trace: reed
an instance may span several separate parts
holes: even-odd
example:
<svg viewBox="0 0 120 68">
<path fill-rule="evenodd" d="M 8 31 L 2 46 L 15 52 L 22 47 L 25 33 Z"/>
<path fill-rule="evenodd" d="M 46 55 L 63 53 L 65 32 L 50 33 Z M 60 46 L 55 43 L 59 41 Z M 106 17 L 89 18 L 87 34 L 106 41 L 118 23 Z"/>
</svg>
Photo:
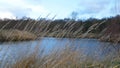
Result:
<svg viewBox="0 0 120 68">
<path fill-rule="evenodd" d="M 120 59 L 116 57 L 115 59 L 111 59 L 111 60 L 106 57 L 105 56 L 104 60 L 94 60 L 92 57 L 86 56 L 81 52 L 76 50 L 72 51 L 74 50 L 70 47 L 66 47 L 65 49 L 59 50 L 55 50 L 49 54 L 47 55 L 43 55 L 44 50 L 41 50 L 41 53 L 39 50 L 35 49 L 35 51 L 29 55 L 25 56 L 27 55 L 20 55 L 24 57 L 20 57 L 15 63 L 10 65 L 11 64 L 9 64 L 4 67 L 9 68 L 118 68 L 120 67 L 119 62 Z"/>
<path fill-rule="evenodd" d="M 92 57 L 87 56 L 89 55 L 84 55 L 81 49 L 81 52 L 74 50 L 70 47 L 67 47 L 61 50 L 58 50 L 54 51 L 48 55 L 43 55 L 44 50 L 41 50 L 41 53 L 39 50 L 35 49 L 34 53 L 31 54 L 26 56 L 25 54 L 21 55 L 19 59 L 13 64 L 5 63 L 4 66 L 5 64 L 4 68 L 119 68 L 120 66 L 120 61 L 119 57 L 115 57 L 111 59 L 107 58 L 111 55 L 109 55 L 102 60 L 94 60 L 94 58 Z M 68 21 L 63 27 L 65 29 L 61 29 L 60 26 L 62 26 L 58 24 L 54 26 L 53 25 L 55 25 L 50 21 L 46 22 L 44 20 L 40 22 L 31 20 L 27 20 L 27 22 L 21 21 L 21 23 L 16 23 L 14 27 L 13 28 L 15 29 L 7 29 L 6 31 L 5 27 L 9 27 L 7 26 L 11 23 L 9 22 L 3 26 L 0 30 L 0 40 L 10 41 L 23 40 L 35 40 L 36 38 L 43 37 L 54 37 L 58 38 L 58 37 L 62 38 L 66 37 L 71 38 L 101 38 L 101 33 L 97 34 L 91 33 L 92 31 L 93 30 L 98 28 L 101 24 L 102 23 L 96 23 L 90 26 L 87 31 L 83 33 L 82 31 L 84 28 L 84 24 L 80 26 L 80 28 L 75 31 L 73 31 L 73 28 L 76 23 L 72 23 L 72 21 Z M 106 33 L 104 32 L 106 31 L 102 31 L 102 34 Z M 24 27 L 20 29 L 17 28 L 19 27 Z M 53 26 L 54 27 L 50 28 L 48 27 L 52 26 Z M 23 24 L 27 24 L 25 25 L 23 26 Z M 108 36 L 103 36 L 105 37 L 109 36 L 107 35 Z M 101 22 L 104 23 L 104 22 L 105 21 Z M 68 26 L 70 27 L 65 27 Z M 97 58 L 96 56 L 95 58 Z M 22 57 L 23 56 L 25 57 Z"/>
</svg>

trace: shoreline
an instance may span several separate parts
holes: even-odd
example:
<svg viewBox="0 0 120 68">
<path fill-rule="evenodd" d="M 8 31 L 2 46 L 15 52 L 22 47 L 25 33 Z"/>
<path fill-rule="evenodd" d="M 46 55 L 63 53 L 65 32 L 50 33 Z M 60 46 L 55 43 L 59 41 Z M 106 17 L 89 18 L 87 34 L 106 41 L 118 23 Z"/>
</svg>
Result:
<svg viewBox="0 0 120 68">
<path fill-rule="evenodd" d="M 64 35 L 60 33 L 55 34 L 57 33 L 52 34 L 54 33 L 50 33 L 44 34 L 46 33 L 42 32 L 41 33 L 38 37 L 37 35 L 30 32 L 17 30 L 18 29 L 11 29 L 9 30 L 1 30 L 0 33 L 0 42 L 4 42 L 15 41 L 24 41 L 37 40 L 41 37 L 46 37 L 61 38 L 74 38 L 72 39 L 76 38 L 80 38 L 85 39 L 83 38 L 94 39 L 98 39 L 100 41 L 105 42 L 120 43 L 120 35 L 119 34 L 115 35 L 111 35 L 110 37 L 107 37 L 107 35 L 103 35 L 101 36 L 98 34 L 92 33 L 88 33 L 85 35 L 86 34 L 81 34 L 73 35 L 72 33 L 68 34 L 64 34 Z"/>
</svg>

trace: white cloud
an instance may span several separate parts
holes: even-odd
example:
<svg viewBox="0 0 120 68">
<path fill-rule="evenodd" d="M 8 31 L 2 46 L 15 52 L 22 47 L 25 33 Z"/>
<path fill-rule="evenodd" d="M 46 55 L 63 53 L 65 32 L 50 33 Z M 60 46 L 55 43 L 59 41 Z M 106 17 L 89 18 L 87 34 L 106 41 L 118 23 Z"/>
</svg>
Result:
<svg viewBox="0 0 120 68">
<path fill-rule="evenodd" d="M 38 18 L 39 16 L 46 17 L 49 13 L 53 12 L 52 13 L 49 17 L 50 18 L 54 17 L 55 13 L 57 16 L 57 18 L 63 18 L 67 15 L 69 15 L 72 11 L 73 10 L 74 12 L 75 7 L 78 8 L 79 17 L 82 18 L 86 18 L 93 17 L 100 18 L 108 16 L 112 16 L 116 14 L 120 14 L 120 10 L 119 9 L 115 10 L 115 0 L 76 0 L 75 3 L 73 2 L 75 1 L 70 1 L 71 6 L 67 6 L 70 4 L 66 4 L 67 2 L 62 5 L 60 4 L 62 3 L 57 3 L 55 2 L 59 2 L 55 0 L 50 1 L 52 0 L 42 0 L 45 4 L 40 3 L 39 5 L 39 0 L 0 0 L 0 15 L 1 13 L 0 17 L 2 17 L 3 18 L 8 16 L 9 17 L 16 17 L 20 18 L 24 16 L 30 17 L 33 18 Z M 116 8 L 120 8 L 120 0 L 117 4 L 119 6 Z M 75 6 L 71 4 L 75 4 L 76 4 L 79 3 L 79 6 Z M 59 1 L 61 2 L 66 2 L 64 1 Z M 71 7 L 74 6 L 74 8 Z M 36 3 L 37 1 L 37 5 Z M 46 3 L 47 2 L 49 3 Z"/>
<path fill-rule="evenodd" d="M 84 1 L 80 1 L 79 6 L 79 10 L 80 18 L 87 18 L 91 17 L 100 18 L 114 16 L 117 14 L 120 14 L 120 9 L 119 11 L 120 6 L 118 5 L 120 5 L 120 1 L 118 2 L 117 0 L 115 3 L 115 0 L 98 0 L 100 1 L 96 0 L 82 0 Z M 115 5 L 117 8 L 118 9 L 115 9 Z"/>
<path fill-rule="evenodd" d="M 0 11 L 6 11 L 1 13 L 4 14 L 0 16 L 1 17 L 6 17 L 5 13 L 6 15 L 6 12 L 9 13 L 10 16 L 10 14 L 19 18 L 23 17 L 24 16 L 35 18 L 39 17 L 39 15 L 42 15 L 43 16 L 48 13 L 48 9 L 47 11 L 43 6 L 34 4 L 35 3 L 32 4 L 28 2 L 26 1 L 28 0 L 0 0 Z"/>
<path fill-rule="evenodd" d="M 4 11 L 0 11 L 0 19 L 8 18 L 11 19 L 16 19 L 16 18 L 12 13 Z"/>
<path fill-rule="evenodd" d="M 39 18 L 37 17 L 41 16 L 45 17 L 48 13 L 48 11 L 43 7 L 39 5 L 34 5 L 36 6 L 33 5 L 31 5 L 27 7 L 31 10 L 31 11 L 28 16 L 34 18 Z"/>
</svg>

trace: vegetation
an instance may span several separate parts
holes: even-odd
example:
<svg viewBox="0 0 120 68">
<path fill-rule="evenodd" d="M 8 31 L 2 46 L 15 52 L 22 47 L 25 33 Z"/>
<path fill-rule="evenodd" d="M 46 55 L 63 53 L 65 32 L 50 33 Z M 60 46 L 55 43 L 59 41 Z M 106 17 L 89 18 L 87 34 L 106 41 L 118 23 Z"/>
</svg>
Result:
<svg viewBox="0 0 120 68">
<path fill-rule="evenodd" d="M 120 17 L 118 14 L 117 16 L 108 18 L 99 19 L 95 19 L 91 18 L 87 20 L 76 20 L 72 19 L 56 20 L 52 20 L 42 19 L 36 20 L 28 18 L 26 18 L 14 20 L 4 19 L 6 20 L 0 20 L 0 41 L 7 41 L 26 40 L 32 40 L 41 37 L 58 37 L 65 38 L 63 37 L 74 38 L 97 38 L 103 41 L 107 41 L 116 42 L 116 43 L 120 42 L 119 36 L 120 30 Z M 110 55 L 108 55 L 102 60 L 93 60 L 98 57 L 97 56 L 93 58 L 94 57 L 89 57 L 87 54 L 86 56 L 81 52 L 73 49 L 69 47 L 66 47 L 66 48 L 59 51 L 60 50 L 57 50 L 47 55 L 42 54 L 44 50 L 38 51 L 40 50 L 35 49 L 35 52 L 29 55 L 21 55 L 19 59 L 13 63 L 10 64 L 6 62 L 2 68 L 120 68 L 120 57 L 114 57 L 110 58 L 109 59 Z M 119 56 L 119 53 L 118 54 Z"/>
<path fill-rule="evenodd" d="M 98 57 L 97 56 L 94 58 L 87 55 L 86 56 L 81 52 L 83 51 L 79 51 L 75 50 L 73 52 L 73 49 L 69 47 L 65 47 L 67 48 L 60 50 L 56 50 L 47 55 L 42 54 L 44 53 L 44 50 L 39 51 L 38 49 L 40 48 L 34 49 L 34 52 L 29 55 L 24 55 L 24 54 L 19 57 L 16 62 L 11 64 L 9 63 L 5 63 L 3 67 L 4 68 L 119 68 L 120 66 L 120 61 L 119 63 L 120 59 L 117 57 L 112 58 L 114 59 L 108 58 L 111 56 L 107 55 L 104 59 L 103 57 L 103 60 L 96 60 Z"/>
<path fill-rule="evenodd" d="M 13 29 L 17 30 L 15 29 L 22 31 L 26 31 L 34 34 L 38 37 L 59 37 L 64 38 L 62 37 L 75 38 L 85 38 L 83 37 L 90 38 L 97 38 L 103 41 L 109 41 L 114 42 L 114 40 L 118 42 L 120 42 L 119 36 L 120 30 L 120 17 L 118 14 L 117 16 L 108 18 L 98 19 L 92 18 L 85 20 L 78 20 L 66 18 L 65 19 L 61 19 L 51 20 L 43 18 L 36 20 L 28 18 L 24 18 L 15 20 L 8 19 L 0 20 L 0 30 L 6 30 Z"/>
<path fill-rule="evenodd" d="M 34 40 L 38 37 L 37 36 L 31 33 L 26 31 L 21 31 L 16 29 L 12 30 L 14 29 L 10 29 L 8 30 L 1 30 L 0 33 L 0 41 L 17 41 L 30 40 Z"/>
</svg>

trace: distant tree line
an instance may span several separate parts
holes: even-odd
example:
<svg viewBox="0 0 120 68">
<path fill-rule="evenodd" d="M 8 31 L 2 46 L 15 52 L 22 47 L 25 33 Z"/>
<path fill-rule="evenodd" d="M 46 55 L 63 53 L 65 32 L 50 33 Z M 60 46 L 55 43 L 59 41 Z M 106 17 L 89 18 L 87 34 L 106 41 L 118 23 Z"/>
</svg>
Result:
<svg viewBox="0 0 120 68">
<path fill-rule="evenodd" d="M 105 33 L 107 34 L 108 33 L 120 33 L 120 15 L 116 15 L 118 16 L 113 17 L 98 19 L 94 18 L 90 18 L 86 20 L 79 20 L 81 19 L 76 20 L 68 18 L 63 19 L 59 19 L 51 20 L 44 18 L 42 18 L 38 20 L 33 19 L 29 18 L 24 18 L 15 20 L 9 19 L 0 20 L 0 29 L 16 29 L 29 31 L 34 32 L 43 32 L 45 31 L 52 32 L 60 30 L 67 30 L 65 31 L 69 30 L 74 33 L 76 31 L 78 31 L 78 33 L 84 33 L 88 31 L 91 27 L 92 25 L 94 29 L 93 29 L 89 32 L 94 33 L 99 33 L 103 31 L 105 29 L 106 29 Z M 98 25 L 94 27 L 93 25 Z"/>
</svg>

